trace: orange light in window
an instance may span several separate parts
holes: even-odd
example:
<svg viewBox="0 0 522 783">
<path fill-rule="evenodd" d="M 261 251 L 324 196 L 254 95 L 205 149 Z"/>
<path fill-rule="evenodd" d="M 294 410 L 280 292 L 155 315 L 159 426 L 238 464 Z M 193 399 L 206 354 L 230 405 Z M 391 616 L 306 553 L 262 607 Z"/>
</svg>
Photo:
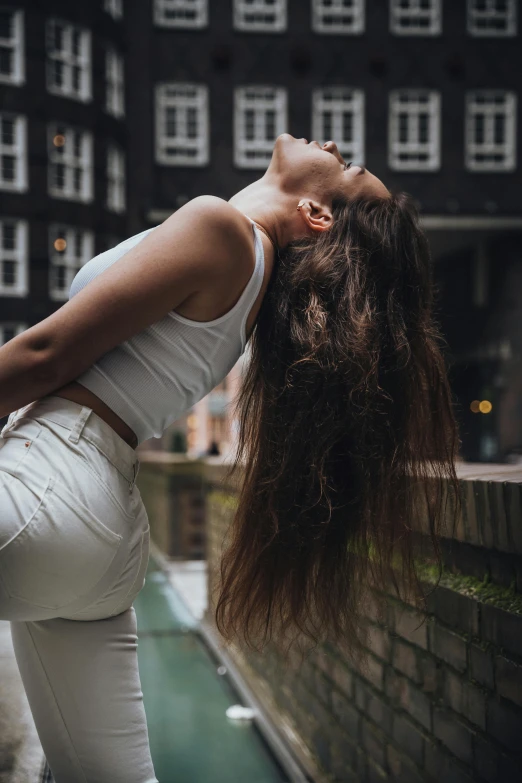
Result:
<svg viewBox="0 0 522 783">
<path fill-rule="evenodd" d="M 482 400 L 480 403 L 479 408 L 482 413 L 487 413 L 491 412 L 492 408 L 492 404 L 490 401 L 486 400 Z"/>
<path fill-rule="evenodd" d="M 62 134 L 58 134 L 54 136 L 53 141 L 54 146 L 59 147 L 60 147 L 64 146 L 65 142 L 65 136 Z"/>
<path fill-rule="evenodd" d="M 60 251 L 60 252 L 65 250 L 67 244 L 65 239 L 63 238 L 57 238 L 54 242 L 54 246 L 55 250 Z"/>
<path fill-rule="evenodd" d="M 470 405 L 470 410 L 474 413 L 478 413 L 480 410 L 480 401 L 476 400 L 473 400 Z"/>
</svg>

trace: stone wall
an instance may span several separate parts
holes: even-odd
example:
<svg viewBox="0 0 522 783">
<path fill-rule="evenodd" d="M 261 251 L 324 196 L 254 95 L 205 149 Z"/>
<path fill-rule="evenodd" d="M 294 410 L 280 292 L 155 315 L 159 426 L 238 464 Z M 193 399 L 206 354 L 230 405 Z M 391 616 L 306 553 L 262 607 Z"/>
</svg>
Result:
<svg viewBox="0 0 522 783">
<path fill-rule="evenodd" d="M 443 780 L 447 783 L 514 783 L 522 778 L 522 472 L 520 466 L 464 465 L 458 467 L 464 512 L 453 539 L 442 539 L 444 574 L 435 590 L 433 569 L 418 563 L 428 598 L 428 613 L 420 613 L 390 593 L 387 597 L 385 618 L 379 617 L 370 604 L 365 620 L 370 629 L 366 666 L 356 670 L 330 645 L 324 645 L 309 655 L 303 665 L 296 655 L 290 665 L 284 663 L 272 645 L 261 654 L 243 654 L 234 646 L 229 651 L 254 692 L 287 737 L 294 735 L 293 749 L 314 781 L 395 781 L 415 783 Z M 222 540 L 235 508 L 234 491 L 221 485 L 216 474 L 208 496 L 209 609 L 204 620 L 213 625 L 212 592 L 218 570 Z"/>
</svg>

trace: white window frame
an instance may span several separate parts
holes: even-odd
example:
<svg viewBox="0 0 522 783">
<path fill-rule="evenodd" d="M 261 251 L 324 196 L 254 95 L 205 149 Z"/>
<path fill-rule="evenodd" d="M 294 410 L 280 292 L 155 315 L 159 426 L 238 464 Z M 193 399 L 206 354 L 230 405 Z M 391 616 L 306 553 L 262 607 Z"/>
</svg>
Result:
<svg viewBox="0 0 522 783">
<path fill-rule="evenodd" d="M 247 86 L 236 87 L 234 91 L 234 165 L 239 168 L 266 169 L 271 159 L 276 138 L 285 131 L 288 125 L 287 90 L 283 87 L 268 85 L 251 85 Z M 274 131 L 273 138 L 266 136 L 267 112 L 274 112 Z M 252 126 L 254 138 L 247 138 L 247 112 L 252 114 Z"/>
<path fill-rule="evenodd" d="M 110 143 L 107 148 L 107 199 L 106 204 L 108 210 L 118 213 L 124 212 L 126 208 L 126 187 L 125 164 L 125 154 L 122 148 Z"/>
<path fill-rule="evenodd" d="M 485 0 L 486 6 L 485 10 L 475 8 L 475 0 L 467 0 L 467 30 L 469 35 L 477 37 L 512 37 L 517 35 L 517 0 L 506 0 L 507 6 L 506 11 L 498 9 L 496 0 Z M 504 29 L 500 29 L 493 27 L 481 27 L 480 22 L 493 22 L 500 19 L 505 25 Z"/>
<path fill-rule="evenodd" d="M 105 51 L 105 76 L 106 94 L 105 109 L 107 113 L 117 118 L 125 117 L 124 73 L 124 59 L 122 54 L 117 51 L 114 47 L 108 46 Z"/>
<path fill-rule="evenodd" d="M 23 115 L 18 115 L 11 112 L 0 112 L 0 191 L 23 192 L 27 191 L 28 187 L 27 136 L 27 118 Z M 4 165 L 4 158 L 14 158 L 15 175 L 13 180 L 4 179 L 3 175 Z M 8 143 L 4 141 L 4 120 L 14 122 L 13 143 Z"/>
<path fill-rule="evenodd" d="M 67 224 L 55 222 L 49 225 L 49 275 L 48 279 L 49 293 L 49 298 L 54 301 L 68 301 L 69 293 L 72 282 L 79 269 L 94 256 L 94 234 L 91 230 L 87 230 Z M 63 288 L 56 286 L 56 267 L 65 267 L 65 284 Z M 61 236 L 66 240 L 66 248 L 62 251 L 55 250 L 54 241 Z M 79 254 L 77 251 L 76 243 L 79 238 L 81 242 L 81 249 Z"/>
<path fill-rule="evenodd" d="M 26 330 L 27 330 L 28 326 L 27 322 L 13 321 L 2 321 L 0 324 L 0 346 L 5 344 L 10 340 L 6 340 L 5 332 L 6 328 L 14 328 L 15 332 L 12 339 L 20 334 Z"/>
<path fill-rule="evenodd" d="M 209 110 L 209 91 L 207 85 L 185 82 L 162 82 L 155 86 L 155 159 L 158 164 L 173 166 L 206 166 L 209 162 L 209 133 L 210 129 Z M 173 136 L 169 135 L 169 121 L 168 112 L 175 110 L 177 134 Z M 196 126 L 196 136 L 188 135 L 193 122 Z"/>
<path fill-rule="evenodd" d="M 28 294 L 29 286 L 29 250 L 28 237 L 29 233 L 28 222 L 23 219 L 14 218 L 3 216 L 0 221 L 0 296 L 7 297 L 24 297 Z M 14 277 L 15 281 L 14 285 L 5 285 L 4 280 L 4 262 L 13 262 L 15 271 Z M 5 236 L 7 224 L 14 226 L 13 239 L 14 248 L 5 247 Z"/>
<path fill-rule="evenodd" d="M 0 12 L 11 13 L 12 34 L 9 38 L 0 38 L 0 50 L 6 50 L 11 52 L 12 60 L 12 69 L 10 73 L 4 73 L 0 72 L 0 83 L 15 85 L 20 85 L 25 83 L 25 54 L 24 31 L 24 11 L 15 9 L 7 6 L 0 6 Z"/>
<path fill-rule="evenodd" d="M 91 33 L 89 29 L 72 23 L 61 18 L 52 18 L 47 20 L 46 29 L 46 38 L 47 60 L 46 64 L 47 88 L 49 93 L 84 102 L 92 101 Z M 63 27 L 63 36 L 64 48 L 60 50 L 54 50 L 54 29 L 57 25 Z M 63 84 L 57 85 L 54 74 L 55 63 L 60 63 L 63 70 Z M 79 69 L 80 85 L 77 90 L 73 85 L 72 75 L 75 68 Z M 74 33 L 79 35 L 79 53 L 73 53 L 72 39 Z"/>
<path fill-rule="evenodd" d="M 287 28 L 287 0 L 274 0 L 270 3 L 265 0 L 234 0 L 233 11 L 233 26 L 235 30 L 246 32 L 284 32 Z"/>
<path fill-rule="evenodd" d="M 163 27 L 187 29 L 200 29 L 208 26 L 208 0 L 154 0 L 153 13 L 153 18 L 154 24 Z M 174 14 L 178 13 L 180 16 L 173 16 L 169 18 L 169 13 Z M 193 15 L 193 19 L 186 15 Z"/>
<path fill-rule="evenodd" d="M 91 132 L 77 126 L 67 125 L 55 120 L 47 125 L 48 139 L 48 194 L 55 198 L 71 200 L 87 203 L 93 201 L 93 137 Z M 56 178 L 57 168 L 60 164 L 64 166 L 64 186 L 59 188 L 56 184 Z M 64 134 L 66 143 L 59 147 L 54 144 L 54 137 Z M 78 168 L 81 172 L 81 187 L 78 191 L 75 184 L 75 172 Z M 79 134 L 80 152 L 76 155 L 74 141 L 75 134 Z"/>
<path fill-rule="evenodd" d="M 330 0 L 329 5 L 325 5 L 324 0 L 312 0 L 311 7 L 311 26 L 313 31 L 322 34 L 360 34 L 364 32 L 365 28 L 365 0 Z M 347 13 L 352 13 L 352 18 L 348 24 L 342 19 Z M 350 5 L 353 10 L 350 12 Z"/>
<path fill-rule="evenodd" d="M 436 171 L 440 169 L 441 161 L 440 143 L 441 131 L 441 97 L 440 92 L 433 90 L 406 88 L 391 91 L 389 95 L 388 134 L 389 143 L 388 150 L 388 165 L 392 170 L 401 171 Z M 428 141 L 420 141 L 420 115 L 428 112 Z M 403 113 L 407 115 L 407 133 L 408 137 L 406 141 L 400 140 L 400 117 Z M 427 160 L 422 162 L 414 157 L 422 154 L 428 154 Z M 401 160 L 401 155 L 412 155 L 412 160 Z"/>
<path fill-rule="evenodd" d="M 109 14 L 114 20 L 120 20 L 123 16 L 123 0 L 103 0 L 103 10 Z"/>
<path fill-rule="evenodd" d="M 331 140 L 335 141 L 340 153 L 347 160 L 363 166 L 365 153 L 364 134 L 364 119 L 365 103 L 363 90 L 346 86 L 330 86 L 326 87 L 315 88 L 312 93 L 312 115 L 311 119 L 312 137 L 321 144 Z M 352 140 L 344 137 L 344 116 L 347 112 L 351 115 L 352 131 Z M 331 127 L 331 132 L 325 134 L 326 114 L 330 115 L 329 123 Z"/>
<path fill-rule="evenodd" d="M 401 7 L 404 0 L 390 0 L 390 33 L 402 36 L 433 36 L 440 35 L 442 31 L 442 0 L 430 0 L 431 7 L 427 9 L 422 7 L 420 0 L 408 0 L 409 4 L 408 8 Z M 426 26 L 420 26 L 420 22 L 427 19 L 428 23 Z M 409 21 L 411 24 L 404 24 Z"/>
<path fill-rule="evenodd" d="M 516 167 L 516 148 L 517 138 L 516 129 L 517 97 L 515 93 L 507 90 L 470 90 L 466 95 L 465 128 L 465 163 L 467 170 L 475 172 L 513 172 Z M 504 116 L 504 131 L 505 139 L 504 143 L 495 141 L 495 116 L 498 112 Z M 484 141 L 477 143 L 475 139 L 477 115 L 483 115 L 484 129 Z M 501 154 L 505 156 L 503 162 L 487 161 L 477 161 L 476 156 L 480 154 L 495 155 Z M 503 104 L 493 103 L 500 98 L 504 99 Z"/>
</svg>

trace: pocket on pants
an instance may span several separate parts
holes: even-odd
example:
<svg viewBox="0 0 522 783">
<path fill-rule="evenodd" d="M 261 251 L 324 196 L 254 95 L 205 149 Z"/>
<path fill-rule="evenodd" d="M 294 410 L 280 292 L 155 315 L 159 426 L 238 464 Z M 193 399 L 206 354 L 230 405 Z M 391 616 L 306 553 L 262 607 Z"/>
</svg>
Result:
<svg viewBox="0 0 522 783">
<path fill-rule="evenodd" d="M 50 476 L 43 492 L 36 501 L 19 531 L 0 551 L 0 578 L 8 594 L 12 597 L 43 608 L 59 609 L 88 593 L 107 572 L 121 544 L 123 537 L 108 528 L 63 484 L 54 476 Z"/>
<path fill-rule="evenodd" d="M 12 424 L 8 421 L 0 431 L 0 479 L 5 481 L 9 475 L 13 475 L 21 465 L 23 461 L 31 451 L 34 443 L 41 435 L 43 428 L 40 422 L 35 419 L 21 417 Z"/>
</svg>

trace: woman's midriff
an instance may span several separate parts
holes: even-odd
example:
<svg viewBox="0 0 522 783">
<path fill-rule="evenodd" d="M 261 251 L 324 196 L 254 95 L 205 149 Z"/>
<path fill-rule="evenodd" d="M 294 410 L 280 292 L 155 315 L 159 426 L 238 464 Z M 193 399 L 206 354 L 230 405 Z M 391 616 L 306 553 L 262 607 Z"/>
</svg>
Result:
<svg viewBox="0 0 522 783">
<path fill-rule="evenodd" d="M 137 437 L 131 428 L 108 406 L 96 395 L 76 381 L 72 381 L 44 396 L 59 396 L 89 407 L 101 418 L 129 445 L 134 448 L 137 446 Z"/>
</svg>

